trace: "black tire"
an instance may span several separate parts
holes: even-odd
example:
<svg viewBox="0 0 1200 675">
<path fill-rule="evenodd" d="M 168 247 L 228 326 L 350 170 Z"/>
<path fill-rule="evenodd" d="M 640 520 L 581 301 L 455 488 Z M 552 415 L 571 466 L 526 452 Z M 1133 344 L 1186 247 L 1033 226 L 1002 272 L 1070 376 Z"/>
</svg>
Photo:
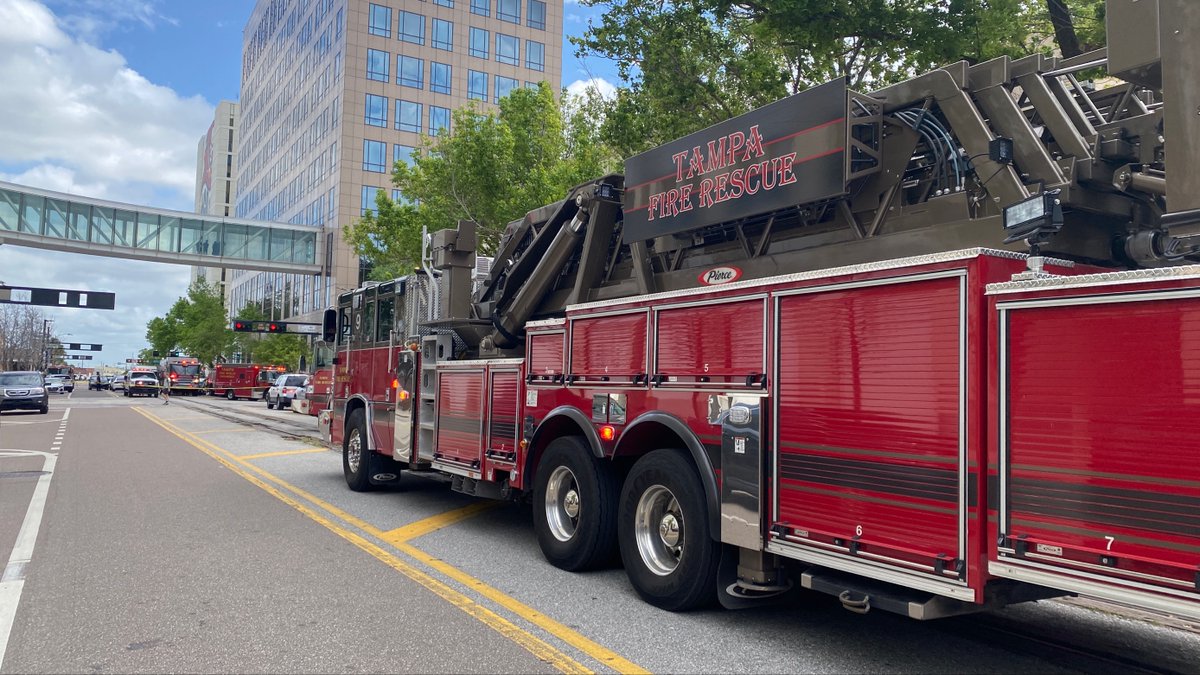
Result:
<svg viewBox="0 0 1200 675">
<path fill-rule="evenodd" d="M 361 492 L 371 491 L 375 487 L 370 480 L 371 474 L 371 453 L 368 448 L 366 427 L 364 413 L 360 410 L 356 410 L 349 415 L 343 441 L 343 450 L 342 454 L 344 475 L 348 486 L 352 491 Z M 356 440 L 357 446 L 352 445 Z"/>
<path fill-rule="evenodd" d="M 40 407 L 39 412 L 41 414 L 48 414 L 49 410 L 48 404 L 47 406 Z"/>
<path fill-rule="evenodd" d="M 618 535 L 621 557 L 629 580 L 639 595 L 650 604 L 671 611 L 685 611 L 710 604 L 717 599 L 717 573 L 721 546 L 711 538 L 703 488 L 696 470 L 690 459 L 679 450 L 662 448 L 639 459 L 627 476 L 620 499 Z M 677 525 L 675 547 L 662 537 L 660 526 L 669 519 Z M 641 516 L 642 542 L 638 540 L 639 502 L 647 508 Z"/>
<path fill-rule="evenodd" d="M 616 520 L 619 483 L 612 465 L 594 457 L 588 444 L 580 437 L 560 437 L 550 443 L 538 464 L 534 490 L 534 524 L 538 543 L 547 561 L 560 569 L 578 571 L 600 567 L 614 562 L 616 558 Z"/>
<path fill-rule="evenodd" d="M 233 401 L 237 398 L 234 390 L 231 388 L 226 390 L 225 396 L 228 400 Z"/>
<path fill-rule="evenodd" d="M 267 400 L 267 408 L 269 409 L 273 409 L 275 408 L 275 404 L 268 399 Z"/>
</svg>

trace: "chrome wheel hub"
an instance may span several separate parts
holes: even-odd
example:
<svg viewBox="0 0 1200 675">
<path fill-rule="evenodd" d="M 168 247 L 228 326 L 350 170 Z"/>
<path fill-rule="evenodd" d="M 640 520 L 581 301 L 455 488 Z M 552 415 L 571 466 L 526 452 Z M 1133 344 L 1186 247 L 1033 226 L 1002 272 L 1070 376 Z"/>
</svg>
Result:
<svg viewBox="0 0 1200 675">
<path fill-rule="evenodd" d="M 684 551 L 683 543 L 685 522 L 678 501 L 669 489 L 661 485 L 654 485 L 647 489 L 639 499 L 635 513 L 634 532 L 638 551 L 647 569 L 659 576 L 666 576 L 674 572 L 678 566 Z"/>
<path fill-rule="evenodd" d="M 362 450 L 361 436 L 355 429 L 351 434 L 348 440 L 346 453 L 348 466 L 351 473 L 358 473 L 362 458 L 361 454 Z"/>
<path fill-rule="evenodd" d="M 548 481 L 544 503 L 545 518 L 551 534 L 559 541 L 568 542 L 576 533 L 582 506 L 576 478 L 569 468 L 559 465 L 553 471 Z"/>
</svg>

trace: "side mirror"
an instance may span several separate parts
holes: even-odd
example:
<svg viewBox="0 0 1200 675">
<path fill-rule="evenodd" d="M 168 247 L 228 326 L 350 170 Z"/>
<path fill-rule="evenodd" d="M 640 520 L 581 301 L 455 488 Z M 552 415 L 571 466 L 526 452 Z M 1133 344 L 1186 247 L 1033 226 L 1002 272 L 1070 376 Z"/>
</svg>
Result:
<svg viewBox="0 0 1200 675">
<path fill-rule="evenodd" d="M 323 312 L 322 331 L 322 340 L 331 344 L 335 342 L 337 335 L 337 311 L 332 308 L 328 308 Z"/>
</svg>

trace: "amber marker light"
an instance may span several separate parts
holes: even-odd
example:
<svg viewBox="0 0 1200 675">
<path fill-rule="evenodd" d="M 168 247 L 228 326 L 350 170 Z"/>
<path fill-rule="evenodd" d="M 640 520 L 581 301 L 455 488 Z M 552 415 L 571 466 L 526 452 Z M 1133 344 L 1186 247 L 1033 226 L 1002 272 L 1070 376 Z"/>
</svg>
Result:
<svg viewBox="0 0 1200 675">
<path fill-rule="evenodd" d="M 411 396 L 409 392 L 405 390 L 400 390 L 398 393 L 398 401 L 403 402 L 407 401 Z"/>
<path fill-rule="evenodd" d="M 610 425 L 602 425 L 599 430 L 601 440 L 606 441 L 611 441 L 615 439 L 615 428 Z"/>
</svg>

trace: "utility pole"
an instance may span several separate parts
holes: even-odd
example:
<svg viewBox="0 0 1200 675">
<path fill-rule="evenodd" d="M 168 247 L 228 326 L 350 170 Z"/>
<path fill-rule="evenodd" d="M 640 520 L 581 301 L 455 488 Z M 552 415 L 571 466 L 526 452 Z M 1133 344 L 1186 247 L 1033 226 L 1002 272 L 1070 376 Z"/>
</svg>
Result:
<svg viewBox="0 0 1200 675">
<path fill-rule="evenodd" d="M 42 352 L 42 371 L 45 372 L 49 369 L 49 338 L 50 326 L 53 322 L 53 319 L 43 319 Z"/>
</svg>

